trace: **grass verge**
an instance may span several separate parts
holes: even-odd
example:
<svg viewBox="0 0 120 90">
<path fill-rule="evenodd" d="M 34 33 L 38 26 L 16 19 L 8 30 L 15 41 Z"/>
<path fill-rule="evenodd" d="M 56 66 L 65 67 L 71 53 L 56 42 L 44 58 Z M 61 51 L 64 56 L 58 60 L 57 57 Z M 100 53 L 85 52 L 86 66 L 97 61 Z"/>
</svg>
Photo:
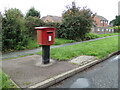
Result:
<svg viewBox="0 0 120 90">
<path fill-rule="evenodd" d="M 120 33 L 109 33 L 105 34 L 100 34 L 97 36 L 102 37 L 103 37 L 115 35 L 118 35 Z"/>
<path fill-rule="evenodd" d="M 54 45 L 61 45 L 62 44 L 76 42 L 74 40 L 70 40 L 66 39 L 55 38 L 55 42 Z M 36 40 L 29 40 L 27 48 L 30 49 L 37 48 L 41 46 L 39 45 L 38 45 Z"/>
<path fill-rule="evenodd" d="M 90 33 L 86 34 L 85 40 L 88 40 L 98 38 L 109 36 L 116 35 L 118 35 L 118 33 L 113 33 L 101 34 L 97 34 Z M 71 40 L 59 38 L 55 38 L 55 42 L 54 45 L 59 45 L 68 43 L 72 43 L 76 41 L 72 40 Z M 38 45 L 36 40 L 29 40 L 28 44 L 27 49 L 31 49 L 40 47 L 40 45 Z"/>
<path fill-rule="evenodd" d="M 0 90 L 2 89 L 9 88 L 17 88 L 10 80 L 8 76 L 4 73 L 3 74 L 2 70 L 0 70 Z"/>
<path fill-rule="evenodd" d="M 112 37 L 99 40 L 88 42 L 83 43 L 74 45 L 68 46 L 57 48 L 52 48 L 51 51 L 51 58 L 58 60 L 69 60 L 75 57 L 82 55 L 86 55 L 95 56 L 100 59 L 101 59 L 109 54 L 118 50 L 118 36 L 114 36 L 116 37 Z M 36 54 L 41 54 L 41 52 L 40 52 Z"/>
<path fill-rule="evenodd" d="M 59 45 L 68 43 L 72 43 L 76 41 L 72 40 L 64 39 L 56 38 L 55 40 L 55 44 L 53 45 Z"/>
<path fill-rule="evenodd" d="M 88 40 L 92 39 L 105 37 L 109 36 L 118 35 L 118 33 L 112 33 L 100 34 L 90 33 L 86 33 L 84 40 Z"/>
<path fill-rule="evenodd" d="M 118 33 L 114 33 L 102 34 L 98 34 L 100 35 L 92 33 L 87 33 L 84 40 L 82 41 L 84 41 L 97 38 L 106 37 L 107 36 L 118 35 Z M 37 40 L 29 40 L 28 43 L 29 44 L 22 49 L 20 50 L 27 50 L 37 48 L 41 46 L 42 45 L 38 45 L 37 42 Z M 72 43 L 76 41 L 72 40 L 71 40 L 60 38 L 55 38 L 55 43 L 52 45 L 59 45 L 68 43 Z M 7 53 L 10 52 L 8 53 L 12 52 L 19 51 L 17 50 L 9 50 L 2 53 Z"/>
</svg>

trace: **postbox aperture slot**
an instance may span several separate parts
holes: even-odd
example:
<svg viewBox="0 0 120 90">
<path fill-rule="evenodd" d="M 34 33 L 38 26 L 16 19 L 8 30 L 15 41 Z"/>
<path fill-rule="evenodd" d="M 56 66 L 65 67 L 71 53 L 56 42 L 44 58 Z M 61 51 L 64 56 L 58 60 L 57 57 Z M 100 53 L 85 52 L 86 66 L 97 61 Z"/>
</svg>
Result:
<svg viewBox="0 0 120 90">
<path fill-rule="evenodd" d="M 51 31 L 47 31 L 47 33 L 54 33 Z"/>
</svg>

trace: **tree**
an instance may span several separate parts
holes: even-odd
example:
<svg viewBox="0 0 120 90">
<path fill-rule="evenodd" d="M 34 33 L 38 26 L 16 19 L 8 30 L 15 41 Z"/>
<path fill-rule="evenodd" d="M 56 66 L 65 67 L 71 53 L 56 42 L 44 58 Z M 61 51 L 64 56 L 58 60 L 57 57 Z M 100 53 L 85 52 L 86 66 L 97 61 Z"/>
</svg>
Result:
<svg viewBox="0 0 120 90">
<path fill-rule="evenodd" d="M 69 6 L 67 9 L 68 10 L 64 12 L 62 16 L 63 17 L 63 21 L 62 19 L 63 23 L 61 25 L 61 29 L 59 31 L 59 35 L 60 37 L 70 39 L 77 40 L 77 41 L 81 39 L 83 40 L 86 33 L 90 32 L 93 20 L 92 19 L 92 13 L 90 9 L 85 9 L 87 8 L 80 9 L 78 6 L 77 8 L 75 2 L 72 2 L 72 7 Z"/>
<path fill-rule="evenodd" d="M 113 26 L 120 26 L 120 14 L 119 16 L 115 16 L 117 17 L 109 23 L 113 23 Z"/>
<path fill-rule="evenodd" d="M 29 9 L 26 15 L 26 17 L 33 16 L 31 17 L 36 17 L 40 18 L 40 12 L 37 11 L 37 9 L 36 11 L 34 7 L 33 7 Z"/>
<path fill-rule="evenodd" d="M 23 16 L 20 10 L 15 8 L 12 8 L 6 11 L 5 12 L 4 17 L 3 15 L 2 26 L 2 37 L 3 51 L 8 50 L 17 50 L 24 49 L 27 44 L 28 40 L 28 33 L 25 25 L 25 21 Z"/>
<path fill-rule="evenodd" d="M 113 24 L 114 27 L 113 27 L 115 31 L 116 32 L 120 32 L 120 14 L 119 16 L 115 16 L 117 17 L 109 23 L 112 24 Z"/>
</svg>

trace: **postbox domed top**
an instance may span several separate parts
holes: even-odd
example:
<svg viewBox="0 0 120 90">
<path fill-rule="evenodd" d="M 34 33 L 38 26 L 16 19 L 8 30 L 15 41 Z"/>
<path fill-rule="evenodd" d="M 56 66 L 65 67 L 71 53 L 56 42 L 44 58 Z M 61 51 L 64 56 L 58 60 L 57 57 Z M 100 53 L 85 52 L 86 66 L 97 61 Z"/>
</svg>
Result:
<svg viewBox="0 0 120 90">
<path fill-rule="evenodd" d="M 35 27 L 36 30 L 56 30 L 56 28 L 52 27 Z"/>
</svg>

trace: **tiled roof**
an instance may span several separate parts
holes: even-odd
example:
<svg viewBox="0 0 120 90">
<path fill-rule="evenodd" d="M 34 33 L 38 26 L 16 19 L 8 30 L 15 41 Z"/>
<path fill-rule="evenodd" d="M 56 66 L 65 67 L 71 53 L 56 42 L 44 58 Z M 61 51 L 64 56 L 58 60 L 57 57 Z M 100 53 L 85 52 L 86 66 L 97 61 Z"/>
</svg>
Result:
<svg viewBox="0 0 120 90">
<path fill-rule="evenodd" d="M 102 16 L 98 15 L 95 16 L 101 19 L 102 20 L 104 20 L 109 21 L 107 19 Z"/>
<path fill-rule="evenodd" d="M 57 16 L 47 15 L 47 16 L 40 18 L 44 21 L 47 17 L 51 18 L 54 22 L 61 22 L 62 17 Z"/>
</svg>

